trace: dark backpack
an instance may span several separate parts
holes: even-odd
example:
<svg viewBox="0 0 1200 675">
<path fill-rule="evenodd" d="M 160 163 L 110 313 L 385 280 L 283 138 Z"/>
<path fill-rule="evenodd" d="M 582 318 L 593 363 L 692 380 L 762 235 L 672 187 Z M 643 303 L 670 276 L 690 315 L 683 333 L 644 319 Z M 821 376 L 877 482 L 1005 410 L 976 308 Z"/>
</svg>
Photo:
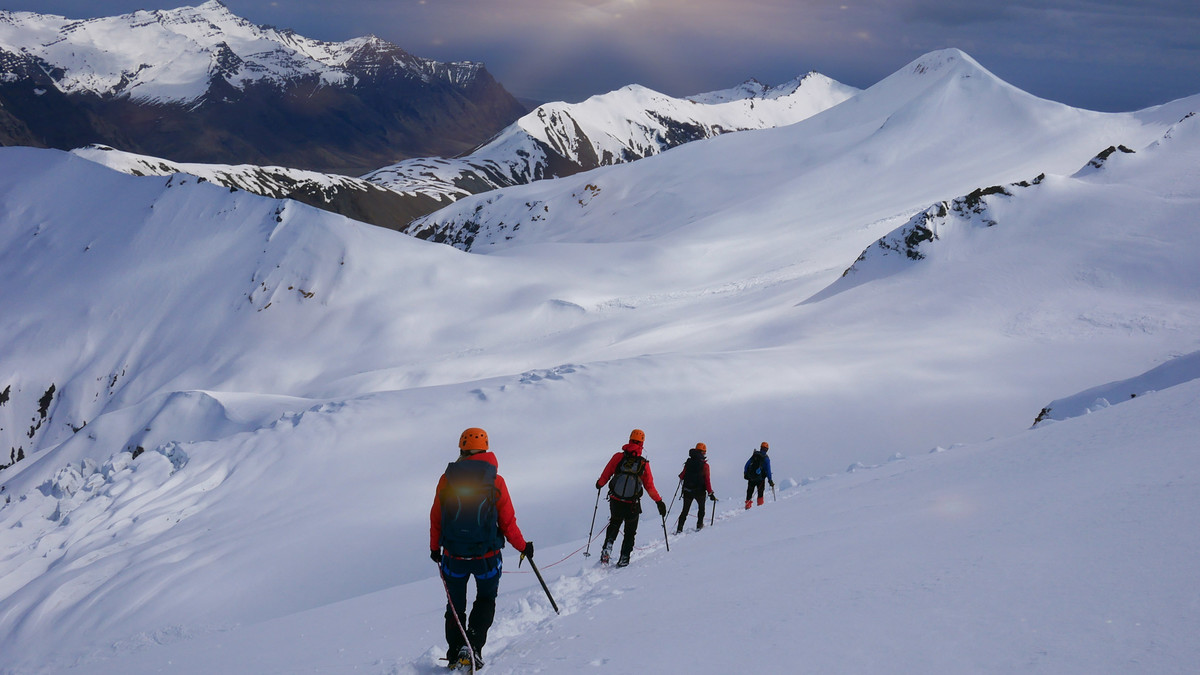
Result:
<svg viewBox="0 0 1200 675">
<path fill-rule="evenodd" d="M 486 461 L 456 461 L 448 465 L 445 473 L 446 484 L 441 496 L 441 545 L 450 555 L 460 557 L 477 557 L 503 548 L 504 540 L 499 530 L 497 504 L 499 492 L 495 485 L 497 470 L 495 466 Z"/>
<path fill-rule="evenodd" d="M 682 485 L 683 489 L 689 492 L 701 492 L 705 490 L 704 471 L 705 461 L 702 457 L 698 457 L 693 455 L 686 460 L 683 469 L 683 474 Z"/>
<path fill-rule="evenodd" d="M 764 478 L 765 457 L 761 451 L 754 451 L 744 472 L 744 478 L 747 480 L 758 481 Z"/>
<path fill-rule="evenodd" d="M 639 455 L 627 452 L 617 465 L 614 475 L 609 483 L 610 495 L 622 500 L 633 501 L 640 500 L 643 490 L 641 476 L 644 469 L 645 459 Z"/>
</svg>

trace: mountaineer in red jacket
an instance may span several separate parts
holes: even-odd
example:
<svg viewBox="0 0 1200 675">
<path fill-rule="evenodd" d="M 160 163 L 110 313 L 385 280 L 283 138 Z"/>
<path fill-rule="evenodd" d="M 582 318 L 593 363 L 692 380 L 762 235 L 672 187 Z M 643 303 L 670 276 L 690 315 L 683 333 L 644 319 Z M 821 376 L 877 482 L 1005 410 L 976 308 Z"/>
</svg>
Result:
<svg viewBox="0 0 1200 675">
<path fill-rule="evenodd" d="M 452 668 L 470 668 L 473 656 L 475 669 L 482 668 L 481 651 L 494 618 L 497 593 L 502 570 L 502 551 L 505 539 L 526 557 L 533 558 L 533 544 L 525 540 L 517 524 L 514 510 L 505 481 L 498 473 L 496 456 L 488 450 L 488 436 L 482 428 L 469 428 L 462 433 L 459 440 L 460 458 L 449 464 L 439 481 L 430 514 L 430 558 L 439 565 L 449 600 L 445 616 L 445 634 L 449 647 L 447 657 Z M 476 580 L 476 597 L 469 616 L 464 621 L 468 580 L 472 575 Z"/>
<path fill-rule="evenodd" d="M 617 567 L 627 566 L 633 549 L 638 522 L 641 511 L 640 500 L 644 489 L 656 503 L 660 515 L 665 518 L 666 506 L 655 487 L 649 463 L 642 455 L 645 434 L 641 429 L 634 429 L 627 444 L 610 459 L 596 484 L 598 491 L 607 483 L 609 487 L 608 499 L 610 507 L 610 518 L 601 555 L 601 564 L 610 562 L 612 547 L 621 528 L 624 524 L 624 535 Z"/>
</svg>

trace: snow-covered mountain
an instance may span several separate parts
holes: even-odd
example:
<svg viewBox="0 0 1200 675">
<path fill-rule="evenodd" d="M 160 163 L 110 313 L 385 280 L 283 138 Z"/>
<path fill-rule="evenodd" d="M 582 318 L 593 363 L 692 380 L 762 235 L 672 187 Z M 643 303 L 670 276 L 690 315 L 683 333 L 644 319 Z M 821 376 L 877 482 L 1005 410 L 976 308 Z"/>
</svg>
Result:
<svg viewBox="0 0 1200 675">
<path fill-rule="evenodd" d="M 183 161 L 272 164 L 328 170 L 372 169 L 405 156 L 460 153 L 475 146 L 526 111 L 491 77 L 482 64 L 469 62 L 442 63 L 414 56 L 372 35 L 338 43 L 315 40 L 268 26 L 257 26 L 231 13 L 219 0 L 209 0 L 199 6 L 82 20 L 28 12 L 0 11 L 0 103 L 19 125 L 5 139 L 66 149 L 97 141 L 126 150 Z"/>
<path fill-rule="evenodd" d="M 559 102 L 544 104 L 515 122 L 482 147 L 462 158 L 414 158 L 372 172 L 363 177 L 398 192 L 450 201 L 469 195 L 549 178 L 566 176 L 603 166 L 629 162 L 652 156 L 678 145 L 731 132 L 790 125 L 853 96 L 858 90 L 814 72 L 773 88 L 752 80 L 736 88 L 679 99 L 634 84 L 575 104 Z M 408 233 L 441 242 L 447 241 L 436 229 L 412 228 Z"/>
<path fill-rule="evenodd" d="M 463 158 L 413 158 L 370 173 L 359 179 L 280 167 L 239 166 L 178 163 L 97 146 L 75 150 L 76 154 L 133 175 L 166 175 L 181 172 L 269 197 L 286 197 L 367 222 L 442 242 L 435 231 L 408 230 L 409 223 L 468 195 L 560 176 L 572 175 L 591 168 L 636 160 L 690 141 L 730 132 L 791 124 L 842 101 L 857 91 L 813 72 L 774 89 L 752 80 L 736 88 L 679 100 L 634 85 L 578 104 L 549 103 L 518 120 L 481 148 Z"/>
<path fill-rule="evenodd" d="M 480 224 L 470 253 L 361 224 L 290 201 L 269 199 L 186 177 L 131 177 L 62 151 L 0 148 L 0 286 L 0 329 L 0 441 L 24 457 L 0 472 L 0 669 L 15 672 L 434 672 L 441 636 L 442 595 L 426 550 L 432 489 L 465 426 L 487 428 L 525 532 L 564 613 L 556 617 L 510 556 L 487 671 L 675 669 L 726 671 L 755 638 L 761 668 L 794 668 L 797 643 L 820 669 L 858 672 L 1171 671 L 1197 662 L 1188 584 L 1196 551 L 1196 388 L 1185 366 L 1200 347 L 1200 228 L 1200 95 L 1131 114 L 1098 114 L 1038 99 L 999 81 L 961 51 L 929 54 L 853 97 L 795 124 L 700 140 L 645 159 L 458 200 L 428 222 Z M 615 574 L 583 565 L 598 472 L 634 426 L 647 430 L 647 455 L 664 494 L 692 444 L 706 442 L 719 504 L 715 526 L 661 548 L 660 521 L 647 514 L 633 566 Z M 1173 386 L 1081 417 L 1028 427 L 1040 409 L 1112 382 L 1172 382 Z M 770 440 L 780 502 L 741 512 L 741 464 L 759 441 Z M 682 652 L 697 626 L 680 618 L 703 607 L 713 622 L 711 639 Z M 910 255 L 875 244 L 906 240 L 919 224 Z M 639 629 L 626 654 L 612 647 L 633 622 Z"/>
<path fill-rule="evenodd" d="M 881 203 L 887 205 L 867 217 L 872 220 L 893 215 L 898 200 L 915 210 L 954 195 L 964 195 L 979 187 L 1031 179 L 1045 171 L 1072 172 L 1105 147 L 1127 136 L 1133 144 L 1150 142 L 1187 111 L 1113 114 L 1095 113 L 1036 98 L 1005 83 L 957 49 L 929 54 L 860 94 L 784 129 L 760 130 L 735 142 L 720 141 L 700 147 L 687 147 L 653 159 L 651 172 L 672 178 L 638 187 L 609 189 L 606 171 L 592 172 L 581 178 L 537 184 L 468 198 L 414 223 L 409 230 L 435 232 L 433 239 L 476 251 L 544 241 L 621 241 L 646 237 L 678 227 L 684 220 L 673 215 L 681 212 L 715 214 L 702 219 L 718 229 L 738 226 L 730 222 L 718 226 L 729 203 L 803 203 L 807 195 L 828 194 L 821 203 L 824 210 Z M 772 172 L 783 173 L 777 181 L 762 181 L 749 188 L 739 177 L 748 170 L 760 176 Z M 796 222 L 788 221 L 784 229 L 824 220 L 824 216 L 796 210 Z M 861 171 L 857 164 L 879 173 L 869 182 L 844 181 L 841 177 Z M 728 147 L 729 160 L 721 167 L 696 158 L 718 153 Z M 963 156 L 950 163 L 942 159 L 949 145 Z M 779 184 L 787 185 L 789 194 L 777 195 Z M 572 224 L 568 229 L 554 226 L 558 221 Z M 705 190 L 689 189 L 704 180 Z M 700 176 L 717 172 L 714 180 Z"/>
</svg>

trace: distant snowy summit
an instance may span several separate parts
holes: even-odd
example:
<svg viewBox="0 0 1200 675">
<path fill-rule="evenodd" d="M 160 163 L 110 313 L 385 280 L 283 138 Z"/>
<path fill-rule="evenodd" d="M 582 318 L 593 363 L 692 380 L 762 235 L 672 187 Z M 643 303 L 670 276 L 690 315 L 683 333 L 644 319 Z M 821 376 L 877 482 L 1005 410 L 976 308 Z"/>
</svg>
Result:
<svg viewBox="0 0 1200 675">
<path fill-rule="evenodd" d="M 98 141 L 125 150 L 183 161 L 271 164 L 355 173 L 389 164 L 402 157 L 460 153 L 472 149 L 526 111 L 478 62 L 443 63 L 414 56 L 399 47 L 371 35 L 343 42 L 324 42 L 242 19 L 216 0 L 198 6 L 81 20 L 29 12 L 0 11 L 0 143 L 72 148 Z"/>
</svg>

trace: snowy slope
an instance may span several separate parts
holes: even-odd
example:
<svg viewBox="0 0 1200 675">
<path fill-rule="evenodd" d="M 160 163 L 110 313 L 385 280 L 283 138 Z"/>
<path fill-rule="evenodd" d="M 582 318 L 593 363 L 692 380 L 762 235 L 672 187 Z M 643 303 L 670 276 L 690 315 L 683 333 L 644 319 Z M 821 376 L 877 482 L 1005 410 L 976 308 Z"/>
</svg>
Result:
<svg viewBox="0 0 1200 675">
<path fill-rule="evenodd" d="M 554 218 L 522 221 L 512 240 L 474 255 L 186 177 L 129 177 L 63 152 L 0 148 L 0 290 L 0 314 L 18 319 L 0 324 L 0 435 L 26 457 L 0 472 L 0 670 L 58 672 L 70 665 L 152 672 L 166 659 L 211 672 L 259 644 L 289 644 L 245 660 L 244 672 L 291 671 L 319 655 L 375 672 L 429 672 L 438 637 L 438 592 L 425 551 L 432 488 L 465 426 L 488 428 L 524 528 L 571 615 L 551 619 L 532 587 L 510 576 L 495 644 L 498 672 L 592 664 L 622 672 L 633 662 L 666 669 L 680 656 L 657 645 L 680 642 L 696 581 L 753 569 L 752 581 L 713 590 L 724 636 L 766 629 L 776 645 L 794 644 L 795 627 L 815 635 L 817 663 L 882 673 L 882 657 L 910 672 L 1015 669 L 1039 657 L 1047 672 L 1084 671 L 1120 647 L 1153 672 L 1196 660 L 1180 595 L 1196 509 L 1174 507 L 1188 481 L 1196 388 L 1189 384 L 1026 433 L 1045 403 L 1140 374 L 1200 347 L 1196 212 L 1200 197 L 1197 97 L 1133 115 L 1099 115 L 1032 98 L 995 80 L 959 51 L 932 54 L 845 103 L 792 126 L 707 139 L 634 163 L 504 191 L 480 210 L 498 233 L 508 204 L 543 194 Z M 623 583 L 549 565 L 582 545 L 600 468 L 634 425 L 647 430 L 647 454 L 664 493 L 693 443 L 706 441 L 723 513 L 738 497 L 741 464 L 752 446 L 770 440 L 780 486 L 872 465 L 883 468 L 781 491 L 780 509 L 725 517 L 713 535 L 759 517 L 709 558 L 683 556 L 709 532 L 684 538 L 668 555 L 648 548 Z M 862 283 L 840 288 L 858 255 L 929 207 L 1023 180 L 1030 186 L 980 196 L 986 213 L 947 214 L 916 261 L 864 260 Z M 957 538 L 930 524 L 931 494 L 954 483 L 1006 505 Z M 610 660 L 611 630 L 644 624 L 654 628 L 623 660 Z M 695 664 L 727 664 L 730 639 L 697 649 Z M 1090 621 L 1103 608 L 1118 622 L 1155 613 L 1163 623 L 1112 627 Z M 1133 589 L 1101 608 L 1091 588 L 1119 581 Z M 930 656 L 926 626 L 958 639 Z M 1107 542 L 1137 534 L 1138 549 L 1114 554 Z M 790 586 L 796 568 L 813 570 L 814 586 Z M 1133 445 L 1164 448 L 1161 461 L 1128 452 Z M 1096 169 L 1088 160 L 1118 144 L 1135 151 L 1113 153 Z M 1150 578 L 1127 573 L 1148 557 L 1156 566 Z M 764 620 L 754 624 L 749 598 L 764 598 Z M 964 595 L 992 612 L 946 605 Z M 1054 617 L 1071 627 L 1042 644 Z M 639 541 L 652 546 L 657 523 L 648 518 Z M 1030 551 L 1024 537 L 1032 526 L 1046 546 Z M 1078 558 L 1104 562 L 1080 571 Z"/>
<path fill-rule="evenodd" d="M 632 567 L 609 572 L 582 555 L 583 537 L 554 548 L 539 549 L 537 560 L 563 614 L 556 616 L 528 570 L 507 566 L 486 656 L 486 673 L 575 672 L 786 672 L 893 673 L 1173 673 L 1189 671 L 1200 659 L 1194 635 L 1200 624 L 1194 611 L 1194 560 L 1200 549 L 1199 459 L 1192 440 L 1200 430 L 1200 387 L 1194 381 L 1085 418 L 982 444 L 954 446 L 877 465 L 810 478 L 796 465 L 780 470 L 801 480 L 782 482 L 777 501 L 745 513 L 736 507 L 737 482 L 717 483 L 722 500 L 713 527 L 672 538 L 668 553 L 654 519 L 644 518 Z M 119 673 L 303 672 L 408 674 L 440 672 L 442 589 L 434 577 L 305 612 L 212 634 L 164 633 L 112 645 L 66 672 Z"/>
</svg>

